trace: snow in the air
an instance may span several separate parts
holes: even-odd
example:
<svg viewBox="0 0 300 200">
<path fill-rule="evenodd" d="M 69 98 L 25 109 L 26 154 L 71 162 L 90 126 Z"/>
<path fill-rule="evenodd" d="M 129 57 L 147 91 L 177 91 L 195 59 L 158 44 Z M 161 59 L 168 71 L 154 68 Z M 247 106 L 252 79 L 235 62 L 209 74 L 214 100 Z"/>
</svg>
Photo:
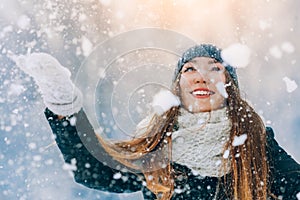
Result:
<svg viewBox="0 0 300 200">
<path fill-rule="evenodd" d="M 31 21 L 29 17 L 25 15 L 21 15 L 18 20 L 17 23 L 17 25 L 20 26 L 18 27 L 22 29 L 26 29 L 30 28 L 30 23 Z"/>
<path fill-rule="evenodd" d="M 77 170 L 76 161 L 77 160 L 73 158 L 72 160 L 71 158 L 71 163 L 64 163 L 62 168 L 67 171 L 73 171 Z"/>
<path fill-rule="evenodd" d="M 8 96 L 18 96 L 25 90 L 24 86 L 19 84 L 13 83 L 10 85 L 9 93 L 8 91 Z"/>
<path fill-rule="evenodd" d="M 297 83 L 296 82 L 296 81 L 289 79 L 291 78 L 285 77 L 284 76 L 283 81 L 284 81 L 286 85 L 286 89 L 288 93 L 291 93 L 295 91 L 298 87 Z"/>
<path fill-rule="evenodd" d="M 163 114 L 165 112 L 171 108 L 171 107 L 178 106 L 180 105 L 180 101 L 178 97 L 173 94 L 173 93 L 168 90 L 162 90 L 159 92 L 153 97 L 152 106 L 155 112 L 159 115 Z"/>
<path fill-rule="evenodd" d="M 293 44 L 287 41 L 285 42 L 284 42 L 280 45 L 274 45 L 270 47 L 269 52 L 273 57 L 277 59 L 281 59 L 284 55 L 284 53 L 289 54 L 293 53 L 295 50 L 295 48 Z"/>
<path fill-rule="evenodd" d="M 277 46 L 272 46 L 269 50 L 270 53 L 274 58 L 279 59 L 282 57 L 282 53 L 281 49 Z"/>
<path fill-rule="evenodd" d="M 219 81 L 216 85 L 217 89 L 221 95 L 225 98 L 228 98 L 228 95 L 226 91 L 224 83 L 220 82 Z"/>
<path fill-rule="evenodd" d="M 113 200 L 126 199 L 143 200 L 142 193 L 136 194 L 119 195 L 90 189 L 76 183 L 71 175 L 76 168 L 76 160 L 72 159 L 71 165 L 64 162 L 44 113 L 45 105 L 34 80 L 15 65 L 10 56 L 10 52 L 17 56 L 32 53 L 46 52 L 56 58 L 71 71 L 74 78 L 83 61 L 89 56 L 97 45 L 120 34 L 137 28 L 150 27 L 158 27 L 183 34 L 196 42 L 211 42 L 224 49 L 223 60 L 234 67 L 250 67 L 238 70 L 242 96 L 252 101 L 266 120 L 267 125 L 276 125 L 275 132 L 280 144 L 299 160 L 299 152 L 297 148 L 299 118 L 299 106 L 297 102 L 299 95 L 298 84 L 300 80 L 298 75 L 299 49 L 298 41 L 299 32 L 294 23 L 298 13 L 299 2 L 291 4 L 286 2 L 258 1 L 250 5 L 242 1 L 234 5 L 236 12 L 231 12 L 232 8 L 230 4 L 220 11 L 218 3 L 215 11 L 214 4 L 201 5 L 206 12 L 199 12 L 199 6 L 197 2 L 176 1 L 160 4 L 153 1 L 142 2 L 134 0 L 126 4 L 120 4 L 110 0 L 72 1 L 58 1 L 2 0 L 0 4 L 1 21 L 0 26 L 0 84 L 0 124 L 0 199 L 19 200 L 68 199 L 79 200 L 88 199 Z M 162 76 L 153 69 L 153 73 L 169 86 L 177 58 L 167 61 L 166 56 L 160 59 L 138 56 L 131 57 L 132 63 L 112 61 L 110 68 L 118 68 L 112 74 L 101 62 L 88 72 L 89 78 L 96 77 L 115 84 L 120 84 L 118 74 L 128 73 L 132 68 L 140 66 L 139 61 L 161 63 L 165 61 L 170 67 L 168 75 Z M 160 95 L 154 102 L 159 113 L 179 104 L 179 100 L 170 93 Z M 151 109 L 149 105 L 152 95 L 148 95 L 147 107 L 142 100 L 136 107 L 126 107 L 126 112 L 136 108 L 139 114 L 145 113 L 145 107 Z M 122 116 L 122 105 L 118 107 L 103 106 L 107 113 L 113 111 L 116 115 Z M 111 118 L 108 114 L 104 117 L 106 124 L 102 126 L 104 131 L 107 124 L 112 125 Z M 234 139 L 234 145 L 242 144 L 246 138 L 240 137 Z M 218 88 L 223 97 L 227 95 L 223 85 L 218 84 Z M 251 46 L 251 64 L 249 60 L 249 49 L 235 41 Z M 126 176 L 116 173 L 113 178 L 125 180 Z M 145 82 L 149 74 L 141 74 L 138 78 Z M 76 125 L 76 118 L 69 118 L 71 125 Z M 223 158 L 229 158 L 229 149 L 223 153 Z M 293 98 L 286 99 L 284 92 L 288 92 Z M 82 163 L 87 168 L 93 168 L 91 163 Z M 283 16 L 278 15 L 278 5 L 282 10 Z M 190 10 L 189 15 L 181 16 L 185 10 Z M 129 93 L 126 81 L 124 93 Z M 174 193 L 181 193 L 184 191 L 176 188 Z M 124 98 L 117 101 L 129 101 L 123 94 Z M 106 87 L 105 94 L 113 90 Z M 185 48 L 184 43 L 175 48 Z M 120 68 L 112 65 L 116 63 L 122 65 Z M 126 117 L 124 124 L 132 120 Z M 116 45 L 112 44 L 109 48 L 113 50 Z M 296 196 L 300 200 L 300 191 Z M 33 59 L 38 62 L 44 59 Z M 99 103 L 103 100 L 100 94 Z M 168 43 L 169 37 L 163 41 Z M 204 122 L 199 119 L 199 125 Z M 245 13 L 243 7 L 248 8 Z M 226 48 L 226 44 L 233 44 Z M 166 49 L 159 49 L 160 53 Z M 143 93 L 148 94 L 146 88 Z M 179 141 L 184 141 L 182 136 Z M 128 41 L 129 44 L 136 41 Z M 284 109 L 288 105 L 290 109 Z M 99 128 L 96 132 L 102 132 Z"/>
<path fill-rule="evenodd" d="M 119 171 L 117 174 L 116 172 L 113 176 L 113 179 L 119 179 L 123 176 L 122 175 Z"/>
<path fill-rule="evenodd" d="M 222 50 L 221 55 L 224 62 L 229 65 L 237 68 L 241 68 L 245 67 L 249 64 L 251 52 L 250 48 L 246 45 L 239 43 L 235 43 Z"/>
<path fill-rule="evenodd" d="M 271 28 L 271 21 L 269 20 L 259 20 L 259 26 L 261 30 L 266 30 L 270 28 Z"/>
<path fill-rule="evenodd" d="M 37 147 L 36 143 L 32 143 L 34 142 L 30 143 L 29 142 L 28 147 L 31 149 L 36 149 Z"/>
<path fill-rule="evenodd" d="M 13 31 L 13 26 L 9 25 L 5 27 L 1 30 L 0 35 L 0 39 L 3 38 L 8 34 Z"/>
<path fill-rule="evenodd" d="M 296 195 L 297 199 L 300 200 L 300 193 L 299 191 Z"/>
<path fill-rule="evenodd" d="M 229 156 L 230 151 L 229 150 L 225 150 L 223 156 L 224 159 L 227 159 Z"/>
<path fill-rule="evenodd" d="M 99 0 L 100 3 L 105 6 L 109 6 L 111 4 L 111 0 Z"/>
<path fill-rule="evenodd" d="M 175 193 L 179 194 L 183 192 L 183 190 L 178 188 L 175 188 L 174 191 Z"/>
<path fill-rule="evenodd" d="M 284 42 L 283 44 L 282 42 L 281 48 L 284 52 L 289 53 L 289 54 L 294 52 L 295 50 L 295 49 L 294 45 L 289 42 Z"/>
<path fill-rule="evenodd" d="M 92 43 L 87 37 L 83 36 L 82 39 L 82 47 L 83 55 L 86 57 L 91 53 L 93 49 L 93 45 Z"/>
<path fill-rule="evenodd" d="M 69 119 L 70 123 L 70 125 L 75 126 L 76 124 L 77 118 L 74 116 Z"/>
<path fill-rule="evenodd" d="M 232 141 L 232 146 L 238 146 L 243 145 L 247 138 L 247 134 L 243 134 L 239 136 L 235 136 L 233 142 Z"/>
</svg>

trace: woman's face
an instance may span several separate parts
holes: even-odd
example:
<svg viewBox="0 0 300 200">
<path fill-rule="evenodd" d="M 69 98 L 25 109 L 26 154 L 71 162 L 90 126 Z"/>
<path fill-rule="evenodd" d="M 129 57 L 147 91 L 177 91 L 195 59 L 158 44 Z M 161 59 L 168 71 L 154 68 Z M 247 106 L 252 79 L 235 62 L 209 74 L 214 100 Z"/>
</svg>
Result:
<svg viewBox="0 0 300 200">
<path fill-rule="evenodd" d="M 225 103 L 225 87 L 224 89 L 225 81 L 225 73 L 224 75 L 225 67 L 221 64 L 216 62 L 213 58 L 205 57 L 196 57 L 184 65 L 181 71 L 181 75 L 179 83 L 180 94 L 181 102 L 184 108 L 193 113 L 206 112 L 224 107 Z"/>
</svg>

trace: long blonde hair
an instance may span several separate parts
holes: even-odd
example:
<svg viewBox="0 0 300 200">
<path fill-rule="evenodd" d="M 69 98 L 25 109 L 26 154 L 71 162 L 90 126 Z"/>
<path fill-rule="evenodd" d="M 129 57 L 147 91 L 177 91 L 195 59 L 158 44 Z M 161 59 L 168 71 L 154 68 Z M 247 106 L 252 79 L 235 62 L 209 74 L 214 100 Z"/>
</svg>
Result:
<svg viewBox="0 0 300 200">
<path fill-rule="evenodd" d="M 232 189 L 232 194 L 234 199 L 238 199 L 249 200 L 253 199 L 262 200 L 266 200 L 268 191 L 268 165 L 266 153 L 266 130 L 263 122 L 261 118 L 247 102 L 241 98 L 238 87 L 232 83 L 230 75 L 225 71 L 226 78 L 229 85 L 226 89 L 228 96 L 227 102 L 228 104 L 228 115 L 232 123 L 230 138 L 229 142 L 225 145 L 225 149 L 230 149 L 232 177 L 230 182 L 225 184 Z M 235 138 L 243 134 L 247 134 L 247 139 L 243 145 L 235 146 L 232 145 Z"/>
<path fill-rule="evenodd" d="M 228 108 L 228 115 L 232 123 L 230 138 L 223 150 L 230 150 L 230 155 L 231 177 L 224 180 L 225 189 L 229 189 L 227 196 L 233 199 L 254 200 L 252 199 L 263 200 L 267 200 L 268 182 L 268 167 L 266 153 L 266 138 L 265 127 L 260 117 L 248 103 L 241 98 L 238 88 L 227 71 L 225 71 L 226 83 L 226 90 L 228 94 L 227 104 Z M 119 142 L 114 144 L 110 143 L 99 137 L 99 141 L 110 155 L 123 164 L 131 168 L 140 170 L 144 175 L 148 188 L 156 195 L 158 199 L 166 200 L 171 199 L 174 189 L 174 182 L 173 171 L 171 163 L 171 156 L 172 140 L 170 132 L 174 132 L 174 128 L 177 123 L 177 117 L 179 113 L 179 107 L 173 107 L 160 116 L 154 115 L 149 124 L 144 134 L 141 136 L 128 141 Z M 234 138 L 246 133 L 247 139 L 244 144 L 237 146 L 232 145 Z M 179 88 L 180 72 L 177 78 L 173 85 L 174 94 L 179 95 Z M 223 165 L 225 168 L 227 162 L 224 158 Z M 135 163 L 142 163 L 141 165 Z"/>
</svg>

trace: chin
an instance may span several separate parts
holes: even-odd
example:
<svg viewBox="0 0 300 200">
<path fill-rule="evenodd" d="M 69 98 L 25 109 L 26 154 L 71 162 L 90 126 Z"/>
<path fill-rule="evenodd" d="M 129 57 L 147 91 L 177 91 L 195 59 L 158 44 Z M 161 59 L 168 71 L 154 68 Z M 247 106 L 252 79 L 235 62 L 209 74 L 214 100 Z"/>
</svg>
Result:
<svg viewBox="0 0 300 200">
<path fill-rule="evenodd" d="M 209 112 L 223 108 L 225 107 L 223 106 L 219 106 L 213 107 L 210 106 L 206 107 L 202 107 L 194 108 L 191 110 L 187 109 L 189 112 L 193 113 L 208 112 Z"/>
<path fill-rule="evenodd" d="M 186 107 L 184 107 L 185 109 L 186 110 L 190 112 L 191 113 L 197 113 L 204 112 L 208 112 L 212 111 L 212 108 L 211 107 L 207 108 L 194 108 L 190 109 Z"/>
<path fill-rule="evenodd" d="M 192 113 L 196 113 L 205 112 L 209 112 L 213 110 L 210 108 L 206 108 L 208 109 L 197 109 L 194 111 L 192 111 Z"/>
</svg>

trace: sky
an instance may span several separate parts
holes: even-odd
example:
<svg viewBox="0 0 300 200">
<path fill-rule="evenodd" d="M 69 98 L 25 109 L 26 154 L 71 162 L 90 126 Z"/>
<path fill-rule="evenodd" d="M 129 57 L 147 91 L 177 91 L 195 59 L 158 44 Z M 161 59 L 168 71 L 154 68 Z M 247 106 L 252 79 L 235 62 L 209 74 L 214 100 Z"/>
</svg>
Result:
<svg viewBox="0 0 300 200">
<path fill-rule="evenodd" d="M 96 83 L 98 103 L 95 107 L 85 104 L 88 109 L 96 109 L 99 119 L 103 119 L 103 113 L 110 113 L 121 132 L 129 133 L 134 125 L 147 114 L 148 104 L 155 92 L 162 87 L 168 87 L 172 78 L 172 71 L 181 52 L 191 43 L 211 43 L 225 49 L 236 43 L 247 45 L 251 52 L 248 65 L 237 69 L 242 96 L 249 102 L 262 117 L 266 125 L 274 129 L 276 138 L 279 144 L 299 162 L 300 154 L 298 147 L 300 139 L 299 131 L 300 127 L 300 91 L 299 87 L 300 81 L 299 67 L 300 59 L 300 43 L 299 39 L 300 29 L 299 14 L 298 10 L 300 2 L 296 0 L 253 0 L 249 1 L 227 0 L 222 1 L 194 0 L 166 0 L 162 1 L 136 0 L 121 1 L 111 0 L 0 0 L 0 6 L 0 84 L 0 110 L 2 114 L 0 118 L 0 199 L 6 200 L 25 199 L 37 200 L 66 199 L 121 199 L 125 197 L 88 189 L 77 184 L 73 181 L 71 172 L 65 166 L 58 148 L 54 143 L 53 135 L 43 113 L 45 107 L 34 80 L 17 68 L 9 58 L 11 54 L 19 55 L 31 52 L 43 52 L 50 53 L 72 72 L 72 78 L 79 88 L 85 88 L 89 81 Z M 141 199 L 140 194 L 133 194 L 130 199 Z M 108 137 L 117 137 L 113 131 L 108 131 Z M 178 40 L 184 41 L 178 46 Z"/>
</svg>

